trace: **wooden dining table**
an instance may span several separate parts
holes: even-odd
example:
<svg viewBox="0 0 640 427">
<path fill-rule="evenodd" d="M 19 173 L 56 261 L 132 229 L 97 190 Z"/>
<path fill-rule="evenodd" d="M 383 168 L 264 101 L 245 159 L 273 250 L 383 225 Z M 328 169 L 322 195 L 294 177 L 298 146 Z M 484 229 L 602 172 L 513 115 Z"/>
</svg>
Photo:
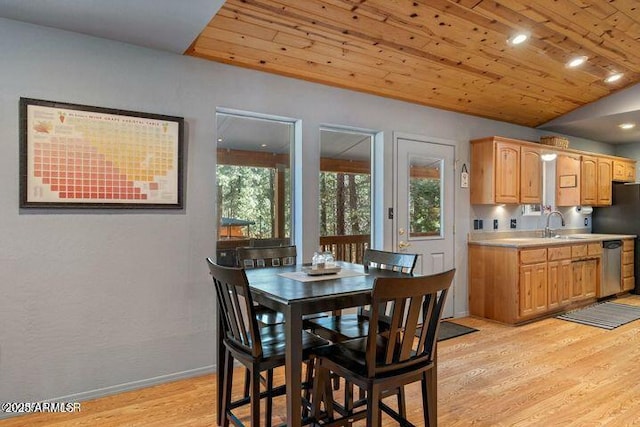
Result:
<svg viewBox="0 0 640 427">
<path fill-rule="evenodd" d="M 280 267 L 247 269 L 246 273 L 254 301 L 284 314 L 285 320 L 286 354 L 285 370 L 287 413 L 287 425 L 293 427 L 302 426 L 302 335 L 304 315 L 336 310 L 364 305 L 370 303 L 375 277 L 396 277 L 406 275 L 402 273 L 376 269 L 365 270 L 363 265 L 341 262 L 337 262 L 342 271 L 337 274 L 314 277 L 309 276 L 302 271 L 304 267 L 300 265 Z M 218 348 L 218 361 L 223 360 L 224 354 L 222 339 L 221 319 L 218 318 L 217 344 Z M 218 390 L 222 390 L 222 363 L 217 363 L 217 380 Z M 222 394 L 218 392 L 218 424 L 221 420 L 220 411 L 222 404 Z"/>
</svg>

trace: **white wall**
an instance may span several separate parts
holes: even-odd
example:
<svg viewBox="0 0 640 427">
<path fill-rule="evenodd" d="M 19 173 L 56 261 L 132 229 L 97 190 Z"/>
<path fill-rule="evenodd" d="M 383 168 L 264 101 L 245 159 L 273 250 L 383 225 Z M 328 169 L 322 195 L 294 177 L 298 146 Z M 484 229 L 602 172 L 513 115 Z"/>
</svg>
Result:
<svg viewBox="0 0 640 427">
<path fill-rule="evenodd" d="M 396 131 L 457 141 L 457 159 L 469 167 L 469 139 L 495 135 L 534 140 L 540 135 L 536 130 L 352 92 L 177 55 L 0 19 L 0 201 L 0 289 L 0 401 L 35 401 L 66 396 L 84 398 L 134 386 L 210 370 L 214 364 L 214 297 L 204 258 L 215 253 L 215 110 L 222 107 L 302 119 L 302 175 L 305 229 L 310 231 L 300 238 L 303 257 L 308 260 L 318 240 L 317 225 L 318 129 L 320 125 L 341 125 L 383 131 L 385 144 L 385 206 L 390 206 L 392 134 Z M 179 116 L 186 120 L 186 209 L 181 212 L 19 210 L 18 205 L 18 98 L 25 97 Z M 466 275 L 466 240 L 471 218 L 468 189 L 461 189 L 456 181 L 456 314 L 467 312 Z M 385 247 L 391 243 L 390 220 L 384 220 Z"/>
</svg>

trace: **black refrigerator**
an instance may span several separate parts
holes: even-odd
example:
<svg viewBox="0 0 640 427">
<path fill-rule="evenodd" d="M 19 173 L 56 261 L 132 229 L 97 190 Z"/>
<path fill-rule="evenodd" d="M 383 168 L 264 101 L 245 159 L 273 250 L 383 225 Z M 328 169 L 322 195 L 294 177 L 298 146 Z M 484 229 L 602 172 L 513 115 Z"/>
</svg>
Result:
<svg viewBox="0 0 640 427">
<path fill-rule="evenodd" d="M 592 233 L 617 234 L 627 234 L 640 236 L 640 183 L 622 184 L 614 184 L 612 191 L 612 205 L 607 207 L 602 207 L 594 208 L 592 216 Z M 640 262 L 639 239 L 635 239 L 635 260 L 634 264 L 635 286 L 634 293 L 640 294 L 640 286 L 638 272 Z"/>
</svg>

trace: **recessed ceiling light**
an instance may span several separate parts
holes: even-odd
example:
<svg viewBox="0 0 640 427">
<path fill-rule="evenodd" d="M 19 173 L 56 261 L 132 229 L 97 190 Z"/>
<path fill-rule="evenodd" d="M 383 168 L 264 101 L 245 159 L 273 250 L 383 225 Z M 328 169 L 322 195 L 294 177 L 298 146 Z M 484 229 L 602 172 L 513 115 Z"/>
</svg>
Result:
<svg viewBox="0 0 640 427">
<path fill-rule="evenodd" d="M 621 73 L 617 73 L 609 76 L 604 80 L 606 83 L 612 83 L 619 80 L 623 77 L 623 74 Z"/>
<path fill-rule="evenodd" d="M 567 67 L 574 68 L 579 66 L 583 64 L 587 61 L 588 57 L 586 56 L 580 56 L 572 59 L 567 63 Z"/>
<path fill-rule="evenodd" d="M 514 45 L 518 45 L 524 42 L 528 39 L 528 35 L 524 33 L 519 33 L 514 36 L 508 40 L 508 43 Z"/>
<path fill-rule="evenodd" d="M 635 127 L 635 123 L 624 123 L 619 125 L 620 128 L 626 130 L 631 129 Z"/>
</svg>

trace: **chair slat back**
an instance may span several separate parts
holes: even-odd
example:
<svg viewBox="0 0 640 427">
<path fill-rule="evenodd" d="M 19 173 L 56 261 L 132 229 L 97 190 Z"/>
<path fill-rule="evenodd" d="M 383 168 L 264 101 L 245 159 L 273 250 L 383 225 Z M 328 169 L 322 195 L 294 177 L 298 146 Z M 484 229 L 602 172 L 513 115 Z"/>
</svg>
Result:
<svg viewBox="0 0 640 427">
<path fill-rule="evenodd" d="M 239 266 L 247 269 L 252 268 L 277 267 L 291 265 L 295 265 L 297 255 L 296 246 L 292 245 L 288 246 L 258 247 L 237 247 L 236 253 Z"/>
<path fill-rule="evenodd" d="M 417 254 L 401 253 L 397 253 L 366 248 L 363 258 L 363 263 L 366 269 L 371 268 L 375 268 L 385 270 L 397 271 L 409 274 L 413 273 L 418 256 Z"/>
<path fill-rule="evenodd" d="M 259 330 L 254 311 L 252 298 L 244 269 L 217 265 L 208 257 L 207 262 L 214 282 L 219 312 L 223 320 L 224 338 L 226 342 L 230 343 L 237 349 L 245 352 L 255 358 L 262 357 L 262 345 Z"/>
<path fill-rule="evenodd" d="M 432 362 L 434 357 L 438 327 L 440 322 L 447 294 L 455 273 L 455 269 L 446 272 L 429 276 L 407 277 L 378 277 L 374 283 L 366 358 L 368 374 L 371 377 L 388 372 L 409 368 L 413 365 Z M 391 320 L 388 328 L 380 331 L 378 327 L 381 316 L 386 316 L 380 309 L 386 305 Z M 383 349 L 379 348 L 380 343 L 383 343 Z"/>
</svg>

